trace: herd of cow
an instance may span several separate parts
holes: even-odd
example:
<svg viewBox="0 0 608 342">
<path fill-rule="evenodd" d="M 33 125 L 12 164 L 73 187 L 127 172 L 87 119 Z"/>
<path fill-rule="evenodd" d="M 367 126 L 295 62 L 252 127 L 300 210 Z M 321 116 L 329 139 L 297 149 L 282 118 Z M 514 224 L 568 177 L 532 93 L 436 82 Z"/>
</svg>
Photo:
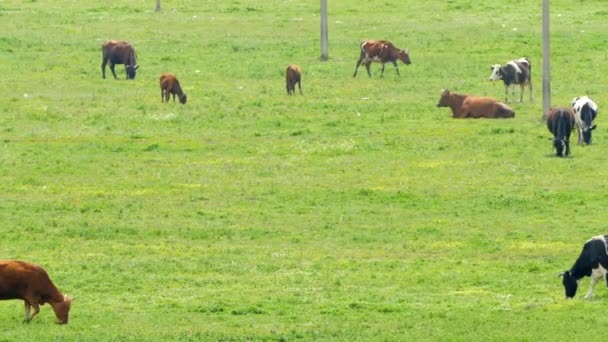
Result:
<svg viewBox="0 0 608 342">
<path fill-rule="evenodd" d="M 54 311 L 59 324 L 67 324 L 69 311 L 73 299 L 63 294 L 55 287 L 47 273 L 42 267 L 28 262 L 12 260 L 0 260 L 0 299 L 20 299 L 24 301 L 25 309 L 25 320 L 30 322 L 39 312 L 39 306 L 49 302 Z M 571 107 L 554 107 L 546 115 L 548 129 L 554 135 L 553 142 L 557 156 L 570 155 L 569 138 L 573 129 L 578 127 L 578 144 L 591 144 L 591 132 L 597 126 L 593 123 L 599 108 L 588 96 L 574 98 Z M 573 298 L 577 291 L 578 280 L 585 276 L 591 276 L 591 286 L 585 298 L 592 297 L 595 284 L 601 279 L 606 279 L 608 286 L 608 235 L 594 237 L 586 242 L 580 255 L 571 269 L 560 274 L 562 278 L 567 298 Z M 511 118 L 516 115 L 509 106 L 493 98 L 464 95 L 443 90 L 437 107 L 450 107 L 454 118 Z M 368 74 L 371 78 L 370 63 L 379 61 L 382 65 L 381 75 L 383 75 L 385 63 L 391 62 L 399 75 L 398 60 L 406 64 L 411 64 L 408 51 L 396 48 L 391 42 L 384 40 L 369 40 L 361 43 L 361 52 L 353 76 L 356 77 L 359 66 L 364 63 Z M 526 57 L 508 62 L 504 65 L 492 65 L 490 81 L 503 80 L 505 88 L 505 102 L 507 102 L 508 88 L 516 85 L 520 85 L 520 102 L 523 102 L 524 87 L 528 86 L 530 90 L 530 100 L 532 100 L 531 63 Z M 113 75 L 116 79 L 115 64 L 124 64 L 127 79 L 134 79 L 138 68 L 135 50 L 129 42 L 112 40 L 102 44 L 102 77 L 105 78 L 105 68 L 108 63 Z M 180 103 L 186 104 L 187 98 L 176 77 L 169 73 L 163 73 L 160 78 L 161 102 L 168 102 L 172 94 L 174 102 L 176 94 Z M 286 90 L 289 95 L 293 95 L 297 84 L 301 95 L 301 82 L 302 72 L 299 66 L 291 64 L 286 70 Z M 30 315 L 32 306 L 35 311 Z"/>
</svg>

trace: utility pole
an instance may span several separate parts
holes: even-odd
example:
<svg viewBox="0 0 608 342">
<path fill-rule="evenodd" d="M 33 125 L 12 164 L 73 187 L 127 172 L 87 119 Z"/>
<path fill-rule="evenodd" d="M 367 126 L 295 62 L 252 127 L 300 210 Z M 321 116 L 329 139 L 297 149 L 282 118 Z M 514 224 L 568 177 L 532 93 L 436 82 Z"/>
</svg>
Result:
<svg viewBox="0 0 608 342">
<path fill-rule="evenodd" d="M 328 60 L 328 30 L 327 7 L 327 0 L 321 0 L 321 7 L 320 11 L 321 19 L 321 60 Z"/>
<path fill-rule="evenodd" d="M 155 10 L 156 12 L 160 12 L 161 10 L 161 0 L 156 0 L 156 6 Z"/>
<path fill-rule="evenodd" d="M 549 0 L 543 0 L 542 12 L 542 44 L 543 66 L 542 70 L 543 70 L 542 78 L 543 84 L 543 111 L 542 118 L 546 120 L 545 116 L 551 105 L 550 69 L 550 27 L 549 23 L 550 19 L 549 8 Z"/>
</svg>

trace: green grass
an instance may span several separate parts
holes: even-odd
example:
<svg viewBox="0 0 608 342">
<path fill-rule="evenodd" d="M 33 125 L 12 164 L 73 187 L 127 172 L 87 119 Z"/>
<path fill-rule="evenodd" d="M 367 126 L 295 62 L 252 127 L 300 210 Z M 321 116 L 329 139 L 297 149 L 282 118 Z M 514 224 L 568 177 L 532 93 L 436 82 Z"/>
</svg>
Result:
<svg viewBox="0 0 608 342">
<path fill-rule="evenodd" d="M 68 326 L 55 326 L 52 311 L 47 305 L 35 321 L 24 325 L 21 301 L 0 301 L 1 340 L 165 341 L 170 340 L 539 340 L 592 339 L 607 320 L 604 313 L 608 292 L 598 284 L 595 300 L 564 300 L 558 273 L 571 267 L 585 239 L 605 232 L 608 165 L 604 152 L 608 139 L 604 117 L 608 15 L 603 0 L 552 1 L 552 103 L 567 106 L 572 98 L 587 93 L 601 106 L 593 146 L 572 146 L 572 158 L 554 158 L 549 133 L 541 120 L 541 5 L 524 1 L 338 1 L 330 2 L 330 60 L 320 62 L 318 2 L 270 1 L 163 1 L 164 12 L 154 13 L 154 1 L 0 1 L 0 182 L 1 258 L 25 259 L 43 265 L 61 290 L 76 297 Z M 510 103 L 517 115 L 513 120 L 452 120 L 448 109 L 435 107 L 442 89 L 503 99 L 504 87 L 488 82 L 490 65 L 527 55 L 533 63 L 534 102 Z M 357 79 L 352 77 L 361 39 L 390 39 L 400 48 L 409 48 L 413 65 L 400 65 L 400 78 L 389 64 L 382 79 L 375 64 L 371 80 L 362 68 Z M 125 82 L 123 66 L 116 67 L 120 80 L 101 79 L 101 43 L 108 39 L 126 39 L 134 44 L 141 64 L 136 80 Z M 188 95 L 188 104 L 161 103 L 157 77 L 165 71 L 176 73 Z M 303 67 L 303 96 L 286 96 L 283 69 L 293 62 Z"/>
</svg>

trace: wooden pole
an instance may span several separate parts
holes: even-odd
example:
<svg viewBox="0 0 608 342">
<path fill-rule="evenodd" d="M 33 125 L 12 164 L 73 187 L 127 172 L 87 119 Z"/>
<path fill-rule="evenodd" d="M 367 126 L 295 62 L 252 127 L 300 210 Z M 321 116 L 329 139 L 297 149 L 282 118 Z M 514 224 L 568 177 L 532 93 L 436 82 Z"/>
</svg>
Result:
<svg viewBox="0 0 608 342">
<path fill-rule="evenodd" d="M 160 12 L 161 10 L 161 0 L 156 0 L 156 6 L 155 10 L 156 12 Z"/>
<path fill-rule="evenodd" d="M 325 61 L 328 60 L 328 30 L 327 7 L 327 0 L 321 0 L 321 8 L 320 12 L 321 14 L 321 60 Z"/>
<path fill-rule="evenodd" d="M 542 118 L 546 119 L 545 115 L 551 107 L 550 66 L 550 27 L 549 23 L 550 19 L 549 8 L 549 0 L 543 0 L 542 12 L 542 44 L 543 66 L 542 70 L 543 70 L 542 78 L 543 82 L 543 111 Z"/>
</svg>

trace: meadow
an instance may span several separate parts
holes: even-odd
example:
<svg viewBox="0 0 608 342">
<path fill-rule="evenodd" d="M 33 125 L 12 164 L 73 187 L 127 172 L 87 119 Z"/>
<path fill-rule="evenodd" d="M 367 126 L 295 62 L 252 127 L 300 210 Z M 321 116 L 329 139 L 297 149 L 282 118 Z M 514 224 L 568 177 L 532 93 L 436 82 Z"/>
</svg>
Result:
<svg viewBox="0 0 608 342">
<path fill-rule="evenodd" d="M 552 104 L 569 105 L 572 98 L 586 93 L 600 106 L 593 145 L 577 147 L 574 133 L 571 158 L 556 158 L 542 116 L 541 3 L 521 0 L 373 1 L 329 1 L 329 61 L 320 61 L 319 2 L 286 0 L 163 1 L 163 12 L 154 12 L 155 1 L 29 0 L 0 0 L 0 181 L 1 259 L 24 259 L 44 266 L 60 290 L 75 297 L 68 326 L 55 325 L 51 307 L 45 305 L 36 321 L 24 323 L 22 301 L 0 301 L 0 341 L 74 341 L 275 340 L 358 341 L 481 340 L 585 340 L 602 336 L 608 291 L 599 283 L 594 300 L 582 300 L 589 278 L 583 279 L 576 299 L 566 301 L 558 274 L 572 265 L 586 240 L 606 230 L 608 121 L 602 110 L 607 105 L 608 11 L 603 0 L 552 0 Z M 535 99 L 509 103 L 516 112 L 514 120 L 453 120 L 448 109 L 435 107 L 442 89 L 503 99 L 504 85 L 489 83 L 490 65 L 529 55 L 531 61 Z M 410 51 L 412 65 L 400 65 L 401 78 L 389 63 L 381 79 L 378 64 L 372 65 L 372 79 L 362 69 L 352 78 L 362 39 L 387 39 Z M 125 39 L 136 47 L 140 67 L 135 80 L 126 81 L 122 65 L 115 67 L 120 79 L 101 79 L 101 43 L 110 39 Z M 158 76 L 167 71 L 177 74 L 188 97 L 188 104 L 161 103 Z M 303 67 L 303 95 L 286 96 L 284 68 L 293 62 Z"/>
</svg>

